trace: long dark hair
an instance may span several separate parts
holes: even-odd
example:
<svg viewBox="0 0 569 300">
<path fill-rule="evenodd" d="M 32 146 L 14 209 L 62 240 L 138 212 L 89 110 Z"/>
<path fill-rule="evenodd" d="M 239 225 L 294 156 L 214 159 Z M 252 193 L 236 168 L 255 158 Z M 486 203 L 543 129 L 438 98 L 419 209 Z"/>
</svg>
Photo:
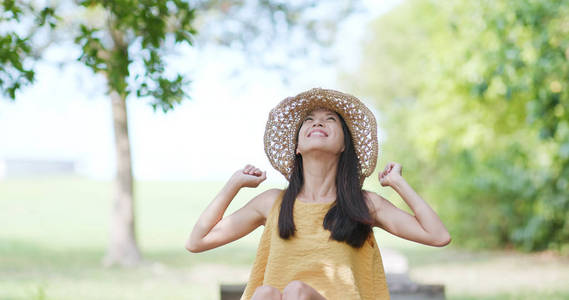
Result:
<svg viewBox="0 0 569 300">
<path fill-rule="evenodd" d="M 342 117 L 338 114 L 341 121 L 344 137 L 344 150 L 339 158 L 336 178 L 337 196 L 335 203 L 326 214 L 323 223 L 323 227 L 331 232 L 330 238 L 339 241 L 343 241 L 355 248 L 360 248 L 368 238 L 372 230 L 372 219 L 365 201 L 363 192 L 360 185 L 360 172 L 358 166 L 358 160 L 352 140 L 352 136 Z M 284 239 L 291 238 L 296 230 L 293 218 L 293 211 L 295 200 L 304 183 L 302 155 L 296 154 L 288 186 L 283 196 L 278 223 L 280 237 Z M 295 137 L 298 145 L 298 130 Z"/>
</svg>

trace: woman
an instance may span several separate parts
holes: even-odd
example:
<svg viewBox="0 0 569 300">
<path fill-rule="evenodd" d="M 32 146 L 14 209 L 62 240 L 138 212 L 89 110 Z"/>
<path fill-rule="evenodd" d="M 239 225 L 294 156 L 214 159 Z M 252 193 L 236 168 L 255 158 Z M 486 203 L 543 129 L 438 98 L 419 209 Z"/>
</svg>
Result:
<svg viewBox="0 0 569 300">
<path fill-rule="evenodd" d="M 272 165 L 286 177 L 290 184 L 285 190 L 271 189 L 261 193 L 231 215 L 223 218 L 226 209 L 241 187 L 256 187 L 266 179 L 266 173 L 251 165 L 237 171 L 200 216 L 185 247 L 192 252 L 200 252 L 224 245 L 245 236 L 260 225 L 265 226 L 250 277 L 242 299 L 389 299 L 381 257 L 372 229 L 374 225 L 402 238 L 432 246 L 444 246 L 450 242 L 450 235 L 436 213 L 403 179 L 401 164 L 390 162 L 379 175 L 380 184 L 394 189 L 414 212 L 414 216 L 396 207 L 384 198 L 373 192 L 362 190 L 363 180 L 373 172 L 377 159 L 378 147 L 375 117 L 356 97 L 338 91 L 315 88 L 284 100 L 271 111 L 265 132 L 265 151 Z"/>
</svg>

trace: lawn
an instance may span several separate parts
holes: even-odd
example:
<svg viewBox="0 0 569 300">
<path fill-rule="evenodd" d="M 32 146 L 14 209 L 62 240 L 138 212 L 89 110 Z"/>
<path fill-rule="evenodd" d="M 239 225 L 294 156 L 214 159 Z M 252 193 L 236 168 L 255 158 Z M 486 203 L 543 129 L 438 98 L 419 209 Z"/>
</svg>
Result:
<svg viewBox="0 0 569 300">
<path fill-rule="evenodd" d="M 210 182 L 137 182 L 135 188 L 138 241 L 146 262 L 135 268 L 102 268 L 101 260 L 106 248 L 111 201 L 111 183 L 78 178 L 39 178 L 0 181 L 0 299 L 219 299 L 219 283 L 245 283 L 254 257 L 262 227 L 240 240 L 204 253 L 192 254 L 184 249 L 184 244 L 197 217 L 224 183 Z M 446 284 L 447 299 L 569 299 L 569 260 L 550 253 L 524 254 L 511 251 L 493 251 L 475 252 L 459 249 L 451 245 L 444 248 L 434 248 L 406 241 L 376 230 L 376 237 L 380 247 L 395 249 L 406 255 L 409 260 L 411 277 L 417 282 Z M 228 214 L 239 208 L 258 192 L 273 187 L 263 183 L 259 189 L 243 189 L 228 209 Z"/>
</svg>

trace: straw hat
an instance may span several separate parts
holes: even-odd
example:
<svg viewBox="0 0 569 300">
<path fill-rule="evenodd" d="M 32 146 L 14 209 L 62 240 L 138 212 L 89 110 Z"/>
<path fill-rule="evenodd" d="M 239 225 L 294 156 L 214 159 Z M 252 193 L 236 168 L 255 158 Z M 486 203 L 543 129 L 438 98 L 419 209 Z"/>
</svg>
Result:
<svg viewBox="0 0 569 300">
<path fill-rule="evenodd" d="M 289 181 L 294 161 L 296 145 L 295 137 L 304 119 L 313 109 L 323 107 L 334 111 L 343 117 L 349 130 L 352 135 L 354 147 L 359 161 L 360 181 L 363 185 L 363 180 L 375 170 L 378 154 L 377 126 L 375 118 L 371 111 L 358 99 L 354 96 L 330 89 L 314 88 L 294 96 L 286 98 L 270 111 L 264 134 L 264 149 L 272 166 L 285 176 Z"/>
</svg>

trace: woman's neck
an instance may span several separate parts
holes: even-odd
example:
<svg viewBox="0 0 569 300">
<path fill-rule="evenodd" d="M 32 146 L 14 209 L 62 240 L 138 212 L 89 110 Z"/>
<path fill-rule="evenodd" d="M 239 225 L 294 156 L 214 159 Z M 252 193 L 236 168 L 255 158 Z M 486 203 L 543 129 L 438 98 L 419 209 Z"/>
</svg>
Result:
<svg viewBox="0 0 569 300">
<path fill-rule="evenodd" d="M 303 172 L 304 182 L 299 195 L 306 202 L 322 202 L 333 201 L 336 197 L 336 178 L 338 161 L 338 157 L 333 158 L 314 155 L 303 157 Z"/>
</svg>

